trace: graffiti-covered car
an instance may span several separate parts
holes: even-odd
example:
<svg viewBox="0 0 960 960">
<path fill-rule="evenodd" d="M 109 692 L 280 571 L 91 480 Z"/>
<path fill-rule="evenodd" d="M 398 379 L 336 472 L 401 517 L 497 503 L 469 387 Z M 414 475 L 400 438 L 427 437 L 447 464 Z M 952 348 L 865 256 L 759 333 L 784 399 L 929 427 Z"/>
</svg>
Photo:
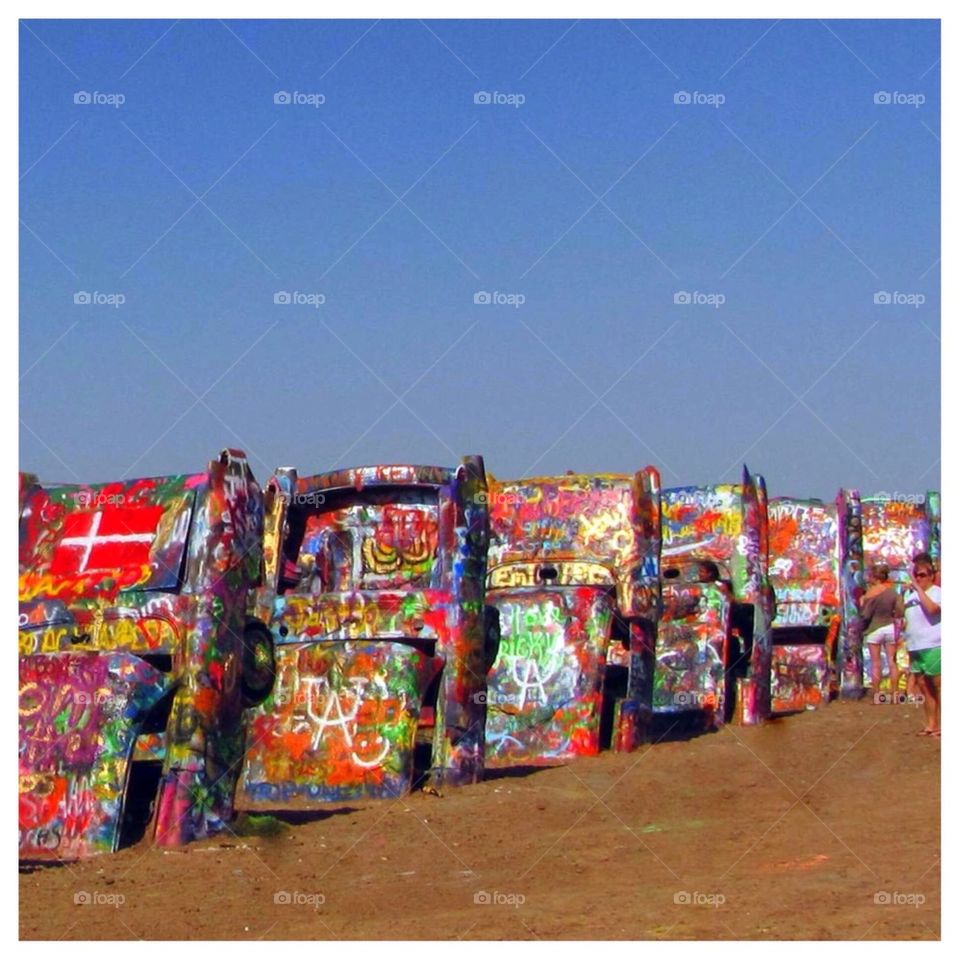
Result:
<svg viewBox="0 0 960 960">
<path fill-rule="evenodd" d="M 891 496 L 885 493 L 862 498 L 863 557 L 865 570 L 869 571 L 874 565 L 883 564 L 889 568 L 891 580 L 903 591 L 909 586 L 913 555 L 922 552 L 929 553 L 937 565 L 940 557 L 940 494 L 936 491 L 928 491 L 925 495 Z M 876 652 L 881 658 L 882 687 L 889 686 L 889 673 L 883 644 L 865 644 L 862 661 L 864 686 L 872 685 L 870 655 Z M 899 645 L 897 657 L 900 667 L 901 684 L 905 686 L 908 670 L 908 657 L 904 646 Z"/>
<path fill-rule="evenodd" d="M 21 859 L 70 859 L 111 851 L 150 827 L 157 845 L 176 846 L 219 830 L 232 815 L 232 797 L 243 744 L 242 709 L 266 695 L 272 682 L 272 654 L 247 627 L 247 595 L 260 574 L 263 498 L 242 452 L 227 450 L 202 473 L 90 485 L 28 486 L 20 515 L 19 638 L 19 815 Z"/>
<path fill-rule="evenodd" d="M 769 503 L 769 577 L 775 593 L 776 609 L 772 627 L 771 705 L 774 714 L 819 706 L 838 693 L 845 678 L 859 684 L 860 621 L 857 604 L 863 591 L 860 496 L 854 491 L 840 490 L 833 504 L 814 499 L 774 498 Z"/>
<path fill-rule="evenodd" d="M 708 727 L 734 719 L 746 724 L 762 721 L 770 714 L 770 667 L 773 596 L 767 576 L 767 505 L 764 478 L 750 474 L 745 466 L 741 484 L 670 488 L 662 491 L 662 545 L 663 611 L 657 634 L 653 700 L 654 714 L 678 717 L 695 711 Z"/>
<path fill-rule="evenodd" d="M 487 600 L 499 613 L 501 646 L 488 682 L 487 761 L 492 766 L 555 763 L 598 752 L 602 745 L 629 751 L 643 738 L 650 709 L 652 652 L 659 597 L 659 473 L 651 466 L 633 475 L 573 475 L 490 482 L 491 538 L 488 560 Z"/>
<path fill-rule="evenodd" d="M 360 467 L 300 478 L 294 468 L 279 469 L 266 488 L 265 581 L 256 598 L 256 612 L 269 625 L 276 648 L 277 676 L 273 693 L 249 714 L 248 737 L 236 805 L 249 810 L 298 810 L 354 799 L 392 798 L 410 792 L 424 766 L 429 790 L 475 782 L 483 772 L 486 675 L 493 631 L 485 615 L 483 590 L 488 530 L 485 471 L 481 457 L 466 457 L 457 468 L 407 465 Z M 417 741 L 424 742 L 429 761 L 417 763 Z"/>
</svg>

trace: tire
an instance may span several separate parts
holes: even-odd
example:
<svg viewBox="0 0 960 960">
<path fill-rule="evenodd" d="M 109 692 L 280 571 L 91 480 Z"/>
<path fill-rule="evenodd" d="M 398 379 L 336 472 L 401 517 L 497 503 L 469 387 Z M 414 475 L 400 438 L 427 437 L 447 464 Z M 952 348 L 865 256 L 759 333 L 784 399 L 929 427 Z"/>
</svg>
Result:
<svg viewBox="0 0 960 960">
<path fill-rule="evenodd" d="M 258 706 L 267 698 L 273 689 L 276 673 L 276 666 L 273 636 L 267 627 L 259 620 L 249 620 L 244 629 L 242 649 L 241 694 L 245 708 Z"/>
</svg>

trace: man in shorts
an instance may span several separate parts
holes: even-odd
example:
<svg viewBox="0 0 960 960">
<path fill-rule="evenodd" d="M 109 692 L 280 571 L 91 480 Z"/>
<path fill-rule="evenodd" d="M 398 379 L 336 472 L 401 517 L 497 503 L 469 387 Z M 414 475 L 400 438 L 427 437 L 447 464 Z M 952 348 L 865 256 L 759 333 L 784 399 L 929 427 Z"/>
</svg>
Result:
<svg viewBox="0 0 960 960">
<path fill-rule="evenodd" d="M 914 556 L 911 584 L 904 597 L 904 635 L 910 662 L 910 670 L 919 683 L 919 692 L 924 696 L 925 727 L 917 735 L 940 737 L 941 643 L 941 588 L 934 583 L 935 570 L 929 554 L 921 553 Z"/>
</svg>

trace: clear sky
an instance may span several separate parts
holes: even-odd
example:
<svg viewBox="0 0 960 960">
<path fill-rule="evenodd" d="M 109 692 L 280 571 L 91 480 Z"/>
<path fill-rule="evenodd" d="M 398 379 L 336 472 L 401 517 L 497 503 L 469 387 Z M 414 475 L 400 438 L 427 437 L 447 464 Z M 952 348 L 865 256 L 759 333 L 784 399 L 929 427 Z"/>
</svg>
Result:
<svg viewBox="0 0 960 960">
<path fill-rule="evenodd" d="M 49 481 L 97 480 L 198 470 L 225 445 L 244 447 L 260 480 L 281 463 L 311 473 L 353 464 L 404 461 L 450 464 L 464 453 L 483 453 L 489 470 L 504 478 L 534 473 L 630 471 L 653 462 L 667 486 L 735 480 L 742 460 L 766 476 L 771 495 L 832 496 L 840 485 L 905 493 L 939 486 L 939 84 L 939 25 L 933 21 L 369 21 L 37 21 L 21 23 L 21 465 Z"/>
</svg>

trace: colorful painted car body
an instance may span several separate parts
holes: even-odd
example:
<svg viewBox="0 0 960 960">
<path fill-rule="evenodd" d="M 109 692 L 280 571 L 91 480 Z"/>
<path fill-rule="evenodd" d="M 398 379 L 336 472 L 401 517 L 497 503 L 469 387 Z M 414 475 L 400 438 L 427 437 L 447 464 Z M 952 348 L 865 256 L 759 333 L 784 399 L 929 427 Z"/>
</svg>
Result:
<svg viewBox="0 0 960 960">
<path fill-rule="evenodd" d="M 940 548 L 940 494 L 936 491 L 928 491 L 924 496 L 893 497 L 883 494 L 862 498 L 862 515 L 864 568 L 868 571 L 876 564 L 884 564 L 889 567 L 891 579 L 903 589 L 909 584 L 913 556 L 921 552 L 929 553 L 935 562 L 939 564 Z M 885 650 L 877 650 L 876 645 L 863 644 L 863 685 L 872 685 L 870 655 L 878 651 L 882 662 L 882 687 L 889 687 L 889 674 Z M 904 646 L 898 647 L 898 662 L 901 668 L 901 686 L 905 687 L 909 659 Z"/>
<path fill-rule="evenodd" d="M 350 800 L 398 797 L 414 788 L 417 737 L 430 737 L 429 789 L 477 782 L 483 773 L 486 677 L 492 628 L 485 613 L 483 589 L 489 527 L 484 467 L 481 457 L 466 457 L 457 468 L 406 465 L 362 467 L 300 478 L 294 469 L 280 469 L 268 484 L 264 584 L 256 599 L 256 610 L 271 629 L 276 648 L 277 679 L 273 694 L 249 714 L 248 739 L 236 804 L 245 809 L 309 809 Z"/>
<path fill-rule="evenodd" d="M 734 718 L 746 724 L 762 721 L 770 714 L 770 669 L 773 596 L 767 575 L 767 506 L 764 479 L 744 469 L 742 483 L 715 486 L 670 488 L 662 492 L 662 541 L 663 613 L 658 627 L 652 708 L 656 714 L 677 715 L 694 710 L 702 712 L 708 725 L 716 725 Z"/>
<path fill-rule="evenodd" d="M 905 584 L 909 582 L 913 556 L 920 552 L 928 552 L 937 562 L 940 554 L 940 496 L 938 491 L 928 491 L 924 496 L 891 498 L 883 494 L 862 498 L 862 518 L 864 563 L 868 571 L 874 564 L 883 563 L 889 567 L 892 580 Z"/>
<path fill-rule="evenodd" d="M 500 649 L 488 680 L 487 763 L 491 766 L 550 764 L 597 753 L 606 741 L 617 750 L 632 750 L 644 735 L 650 711 L 652 653 L 659 602 L 659 473 L 650 466 L 633 475 L 573 475 L 490 482 L 491 535 L 487 579 L 487 601 L 500 612 Z"/>
<path fill-rule="evenodd" d="M 843 675 L 850 676 L 851 667 L 845 661 L 860 650 L 860 622 L 857 602 L 863 590 L 859 495 L 854 491 L 841 490 L 833 504 L 811 499 L 775 498 L 769 502 L 769 577 L 775 593 L 776 609 L 773 621 L 771 693 L 771 709 L 776 714 L 820 706 L 838 693 Z"/>
<path fill-rule="evenodd" d="M 232 796 L 243 743 L 242 712 L 260 680 L 248 670 L 251 653 L 245 644 L 246 600 L 260 573 L 263 498 L 242 452 L 227 450 L 202 473 L 92 485 L 29 488 L 20 517 L 20 858 L 69 860 L 116 850 L 126 829 L 151 824 L 155 843 L 176 846 L 219 830 L 232 814 Z"/>
</svg>

